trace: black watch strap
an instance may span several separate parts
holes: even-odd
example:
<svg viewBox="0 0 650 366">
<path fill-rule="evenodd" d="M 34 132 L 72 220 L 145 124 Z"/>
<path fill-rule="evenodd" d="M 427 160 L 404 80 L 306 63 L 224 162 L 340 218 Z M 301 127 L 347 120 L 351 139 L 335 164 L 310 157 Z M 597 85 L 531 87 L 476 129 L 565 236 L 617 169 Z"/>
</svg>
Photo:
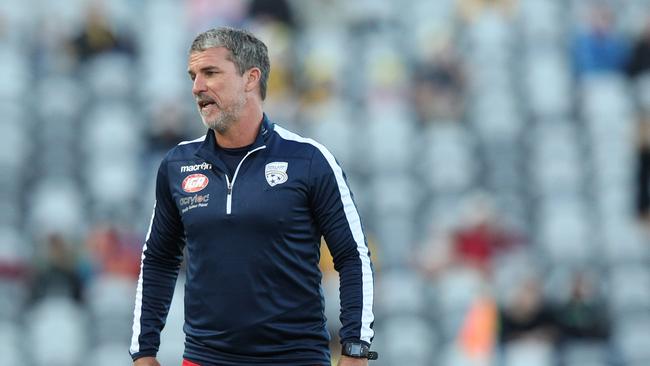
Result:
<svg viewBox="0 0 650 366">
<path fill-rule="evenodd" d="M 360 358 L 366 358 L 370 360 L 376 360 L 378 357 L 378 352 L 370 351 L 368 345 L 362 342 L 345 342 L 342 346 L 342 354 L 349 357 Z"/>
</svg>

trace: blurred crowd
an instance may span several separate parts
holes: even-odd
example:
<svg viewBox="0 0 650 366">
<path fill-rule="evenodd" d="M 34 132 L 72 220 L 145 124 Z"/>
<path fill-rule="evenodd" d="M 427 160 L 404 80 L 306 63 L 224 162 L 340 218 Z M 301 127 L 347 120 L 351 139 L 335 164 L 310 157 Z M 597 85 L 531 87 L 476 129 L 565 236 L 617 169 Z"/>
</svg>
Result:
<svg viewBox="0 0 650 366">
<path fill-rule="evenodd" d="M 129 366 L 128 346 L 141 251 L 153 203 L 155 171 L 164 153 L 178 143 L 206 133 L 194 106 L 186 72 L 187 50 L 195 34 L 213 26 L 226 25 L 249 28 L 268 44 L 272 68 L 265 110 L 272 120 L 326 145 L 343 165 L 359 206 L 377 271 L 375 292 L 376 336 L 373 348 L 381 354 L 375 365 L 638 366 L 650 364 L 650 4 L 645 0 L 313 0 L 103 0 L 3 0 L 0 4 L 0 178 L 0 349 L 3 364 Z M 181 274 L 159 358 L 166 365 L 179 364 L 183 347 Z M 337 349 L 338 281 L 323 244 L 324 290 L 334 355 Z"/>
</svg>

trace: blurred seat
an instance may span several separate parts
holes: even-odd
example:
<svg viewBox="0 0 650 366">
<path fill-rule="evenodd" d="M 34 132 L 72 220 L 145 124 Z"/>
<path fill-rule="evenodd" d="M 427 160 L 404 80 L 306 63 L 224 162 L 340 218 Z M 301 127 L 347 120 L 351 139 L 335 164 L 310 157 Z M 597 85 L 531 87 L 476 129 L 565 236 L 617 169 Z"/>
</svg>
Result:
<svg viewBox="0 0 650 366">
<path fill-rule="evenodd" d="M 630 116 L 631 110 L 631 99 L 627 91 L 627 85 L 622 76 L 614 74 L 601 74 L 586 77 L 579 86 L 579 96 L 581 100 L 581 109 L 587 121 L 591 121 L 592 124 L 598 121 L 611 121 L 615 123 Z"/>
<path fill-rule="evenodd" d="M 64 128 L 61 124 L 57 124 L 57 129 L 64 129 L 58 133 L 75 133 L 74 129 L 71 130 L 70 127 L 81 111 L 87 98 L 86 91 L 71 75 L 59 74 L 61 75 L 49 75 L 39 82 L 36 93 L 39 101 L 39 107 L 37 111 L 41 119 L 49 122 L 50 118 L 57 117 L 62 121 L 67 122 Z"/>
<path fill-rule="evenodd" d="M 383 320 L 384 325 L 382 327 L 384 345 L 380 351 L 380 356 L 387 365 L 406 365 L 421 366 L 430 365 L 436 348 L 437 338 L 426 319 L 418 316 L 399 315 L 390 317 Z"/>
<path fill-rule="evenodd" d="M 29 312 L 27 326 L 30 348 L 30 353 L 34 358 L 36 366 L 65 366 L 76 365 L 87 351 L 88 345 L 86 315 L 83 310 L 70 300 L 66 298 L 48 298 L 35 305 Z"/>
<path fill-rule="evenodd" d="M 16 182 L 20 181 L 19 177 L 23 171 L 22 167 L 28 160 L 30 151 L 32 146 L 32 142 L 24 125 L 24 121 L 17 117 L 19 116 L 12 115 L 11 110 L 6 110 L 2 109 L 3 115 L 3 119 L 0 123 L 0 167 L 5 171 L 8 176 L 10 174 L 15 175 Z"/>
<path fill-rule="evenodd" d="M 615 314 L 622 315 L 641 311 L 646 312 L 650 315 L 650 270 L 645 266 L 641 264 L 621 264 L 613 267 L 610 272 L 608 298 L 610 301 L 610 306 Z"/>
<path fill-rule="evenodd" d="M 412 254 L 411 249 L 414 245 L 415 239 L 414 233 L 416 229 L 411 215 L 405 217 L 387 216 L 383 216 L 379 217 L 374 220 L 374 226 L 370 229 L 374 234 L 381 252 L 382 267 L 388 267 L 404 265 Z"/>
<path fill-rule="evenodd" d="M 423 193 L 423 187 L 419 187 L 408 175 L 401 175 L 398 173 L 391 176 L 390 171 L 380 171 L 372 178 L 370 187 L 367 187 L 372 191 L 375 198 L 374 206 L 375 214 L 379 217 L 411 217 L 414 213 L 419 200 Z"/>
<path fill-rule="evenodd" d="M 650 329 L 650 317 L 647 313 L 643 315 L 629 318 L 624 321 L 619 321 L 614 332 L 614 343 L 622 355 L 622 364 L 636 366 L 647 365 L 650 361 L 650 337 L 648 337 L 648 329 Z"/>
<path fill-rule="evenodd" d="M 94 100 L 103 102 L 116 100 L 127 101 L 132 98 L 133 88 L 132 81 L 134 78 L 134 63 L 131 56 L 121 53 L 110 52 L 112 53 L 103 53 L 92 58 L 84 67 L 84 77 L 90 93 Z"/>
<path fill-rule="evenodd" d="M 620 216 L 615 218 L 601 222 L 600 227 L 602 238 L 601 257 L 606 264 L 618 264 L 625 266 L 635 263 L 645 263 L 650 257 L 650 250 L 645 239 L 645 234 L 641 230 L 631 219 L 624 216 Z"/>
<path fill-rule="evenodd" d="M 451 121 L 443 123 L 435 123 L 424 131 L 423 150 L 419 159 L 418 169 L 425 178 L 433 192 L 440 194 L 464 192 L 469 189 L 473 182 L 476 171 L 472 137 L 460 123 Z"/>
<path fill-rule="evenodd" d="M 505 345 L 503 356 L 503 366 L 550 366 L 555 363 L 554 352 L 551 344 L 539 341 L 531 340 L 522 340 L 518 341 L 512 341 Z"/>
<path fill-rule="evenodd" d="M 539 230 L 538 236 L 540 247 L 549 257 L 552 263 L 585 263 L 593 257 L 595 247 L 592 243 L 591 228 L 592 219 L 587 208 L 581 199 L 548 202 L 540 209 L 538 226 Z"/>
<path fill-rule="evenodd" d="M 515 42 L 514 33 L 511 31 L 510 24 L 497 12 L 487 8 L 476 21 L 467 28 L 469 46 L 471 47 L 471 55 L 472 60 L 480 64 L 487 64 L 501 66 L 505 65 L 509 62 Z"/>
<path fill-rule="evenodd" d="M 84 224 L 83 215 L 83 211 L 84 197 L 82 189 L 74 182 L 68 179 L 61 178 L 41 181 L 36 183 L 33 193 L 29 196 L 28 205 L 28 221 L 30 229 L 30 234 L 36 237 L 41 237 L 53 232 L 58 232 L 64 234 L 74 234 L 79 232 L 80 226 Z"/>
<path fill-rule="evenodd" d="M 130 159 L 132 160 L 105 162 L 101 164 L 92 162 L 84 168 L 83 173 L 91 202 L 92 203 L 91 210 L 102 217 L 114 217 L 114 215 L 120 215 L 117 217 L 130 218 L 129 214 L 133 208 L 134 199 L 136 199 L 140 189 L 139 173 L 135 159 Z"/>
<path fill-rule="evenodd" d="M 626 220 L 631 220 L 635 214 L 633 207 L 635 201 L 634 198 L 634 193 L 629 189 L 629 185 L 617 187 L 613 186 L 605 187 L 599 187 L 594 190 L 596 197 L 596 206 L 598 214 L 603 223 L 606 225 L 611 222 L 620 222 Z"/>
<path fill-rule="evenodd" d="M 112 161 L 122 159 L 135 157 L 142 147 L 143 143 L 143 132 L 141 128 L 142 124 L 135 112 L 127 103 L 102 103 L 90 111 L 86 118 L 84 130 L 82 132 L 82 147 L 87 156 L 91 157 L 99 157 L 103 160 L 108 160 Z"/>
<path fill-rule="evenodd" d="M 87 296 L 90 314 L 95 332 L 95 338 L 100 342 L 119 342 L 127 344 L 131 334 L 131 329 L 133 318 L 133 312 L 135 289 L 136 285 L 132 280 L 115 276 L 105 275 L 92 280 L 87 289 Z"/>
<path fill-rule="evenodd" d="M 416 132 L 414 122 L 408 118 L 404 118 L 404 114 L 405 110 L 398 106 L 387 106 L 385 109 L 373 111 L 366 122 L 364 127 L 366 130 L 365 139 L 365 143 L 367 150 L 366 163 L 371 174 L 389 174 L 393 175 L 409 171 L 412 167 L 412 159 L 414 158 L 413 141 Z"/>
<path fill-rule="evenodd" d="M 435 296 L 438 304 L 439 310 L 438 314 L 441 327 L 441 335 L 444 340 L 450 340 L 455 338 L 465 318 L 467 311 L 476 297 L 480 292 L 483 285 L 483 280 L 478 272 L 474 269 L 461 267 L 456 267 L 444 272 L 437 280 L 435 286 Z"/>
<path fill-rule="evenodd" d="M 30 2 L 18 0 L 6 0 L 1 2 L 0 3 L 0 12 L 3 16 L 3 21 L 6 22 L 6 26 L 12 29 L 26 29 L 33 25 L 35 19 Z"/>
<path fill-rule="evenodd" d="M 581 366 L 585 365 L 596 366 L 604 366 L 608 365 L 608 344 L 604 342 L 571 342 L 564 346 L 561 353 L 561 358 L 564 365 L 569 366 Z"/>
<path fill-rule="evenodd" d="M 556 20 L 561 16 L 562 7 L 557 3 L 551 1 L 541 0 L 526 0 L 520 2 L 519 11 L 519 26 L 521 29 L 527 45 L 552 44 L 556 44 L 562 38 L 564 31 L 563 23 Z"/>
<path fill-rule="evenodd" d="M 186 71 L 188 44 L 194 35 L 188 34 L 188 28 L 177 25 L 186 23 L 184 3 L 172 0 L 144 1 L 138 22 L 136 41 L 139 46 L 139 67 L 140 71 L 139 78 L 148 82 L 138 84 L 138 95 L 144 103 L 143 108 L 156 105 L 158 101 L 186 95 L 191 85 Z M 170 21 L 160 21 L 165 18 Z M 174 24 L 177 20 L 180 23 Z"/>
<path fill-rule="evenodd" d="M 25 96 L 27 91 L 27 87 L 31 84 L 30 79 L 30 72 L 28 67 L 30 63 L 26 53 L 17 46 L 10 43 L 0 43 L 0 62 L 3 66 L 0 70 L 0 100 L 4 100 L 16 102 Z"/>
<path fill-rule="evenodd" d="M 20 365 L 25 363 L 25 352 L 29 350 L 24 348 L 24 342 L 22 341 L 23 333 L 23 329 L 16 323 L 12 321 L 4 321 L 0 321 L 0 355 L 2 355 L 2 363 L 8 365 Z"/>
<path fill-rule="evenodd" d="M 91 350 L 88 355 L 87 361 L 89 365 L 98 366 L 132 366 L 133 362 L 129 355 L 125 350 L 128 350 L 128 345 L 120 342 L 115 343 L 100 343 Z"/>
<path fill-rule="evenodd" d="M 433 40 L 437 40 L 441 32 L 447 32 L 451 26 L 455 10 L 455 0 L 449 0 L 429 1 L 418 0 L 407 3 L 401 4 L 396 4 L 399 8 L 396 13 L 405 13 L 405 16 L 400 16 L 402 22 L 404 22 L 404 26 L 411 29 L 413 43 L 412 47 L 417 54 L 417 58 L 423 59 L 431 55 L 436 46 Z"/>
<path fill-rule="evenodd" d="M 481 148 L 477 152 L 484 164 L 482 171 L 484 180 L 481 182 L 485 188 L 497 196 L 502 195 L 506 195 L 510 196 L 522 193 L 525 188 L 528 184 L 526 175 L 522 174 L 522 170 L 529 164 L 526 159 L 520 143 L 502 141 L 501 143 L 493 142 L 482 144 Z"/>
<path fill-rule="evenodd" d="M 470 111 L 471 123 L 475 126 L 477 134 L 482 140 L 493 143 L 511 143 L 516 140 L 522 131 L 523 125 L 521 116 L 515 101 L 517 99 L 513 90 L 495 88 L 495 90 L 487 91 L 480 93 L 472 103 Z"/>
<path fill-rule="evenodd" d="M 567 116 L 571 112 L 572 102 L 569 68 L 564 59 L 561 49 L 553 50 L 555 49 L 540 48 L 527 51 L 524 61 L 525 88 L 527 95 L 527 100 L 534 117 L 556 117 Z"/>
<path fill-rule="evenodd" d="M 376 294 L 377 310 L 386 315 L 403 315 L 410 314 L 414 315 L 423 314 L 427 309 L 426 305 L 426 300 L 424 296 L 425 284 L 422 278 L 415 273 L 409 270 L 396 268 L 394 269 L 382 272 L 381 277 L 376 278 Z"/>
<path fill-rule="evenodd" d="M 83 26 L 85 19 L 85 14 L 88 3 L 86 0 L 71 0 L 57 4 L 50 2 L 39 2 L 37 8 L 41 16 L 57 20 L 56 25 L 62 28 L 62 33 L 66 36 L 73 36 L 75 32 Z M 31 10 L 35 12 L 35 4 L 33 4 Z"/>
<path fill-rule="evenodd" d="M 533 191 L 543 197 L 550 197 L 560 194 L 579 194 L 583 188 L 583 161 L 580 141 L 576 137 L 571 121 L 552 120 L 548 121 L 541 121 L 537 127 L 531 130 L 527 140 L 530 150 L 529 167 L 532 180 Z"/>
</svg>

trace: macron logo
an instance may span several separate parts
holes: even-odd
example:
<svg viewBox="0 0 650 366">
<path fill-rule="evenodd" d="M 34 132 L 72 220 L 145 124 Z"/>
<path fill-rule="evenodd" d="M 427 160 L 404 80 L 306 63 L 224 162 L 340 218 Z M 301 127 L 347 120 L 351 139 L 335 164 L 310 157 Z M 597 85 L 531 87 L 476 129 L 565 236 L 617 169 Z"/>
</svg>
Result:
<svg viewBox="0 0 650 366">
<path fill-rule="evenodd" d="M 201 170 L 207 170 L 212 169 L 212 165 L 208 163 L 204 162 L 200 164 L 190 165 L 181 166 L 180 173 L 186 172 L 191 172 Z"/>
</svg>

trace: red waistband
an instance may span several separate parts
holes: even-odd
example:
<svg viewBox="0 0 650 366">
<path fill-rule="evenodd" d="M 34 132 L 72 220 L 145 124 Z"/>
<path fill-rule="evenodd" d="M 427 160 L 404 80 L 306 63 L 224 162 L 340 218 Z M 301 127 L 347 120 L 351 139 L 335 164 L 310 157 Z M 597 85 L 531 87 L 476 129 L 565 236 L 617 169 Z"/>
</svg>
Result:
<svg viewBox="0 0 650 366">
<path fill-rule="evenodd" d="M 184 358 L 182 365 L 183 366 L 199 366 L 201 365 L 192 362 L 185 359 Z"/>
</svg>

